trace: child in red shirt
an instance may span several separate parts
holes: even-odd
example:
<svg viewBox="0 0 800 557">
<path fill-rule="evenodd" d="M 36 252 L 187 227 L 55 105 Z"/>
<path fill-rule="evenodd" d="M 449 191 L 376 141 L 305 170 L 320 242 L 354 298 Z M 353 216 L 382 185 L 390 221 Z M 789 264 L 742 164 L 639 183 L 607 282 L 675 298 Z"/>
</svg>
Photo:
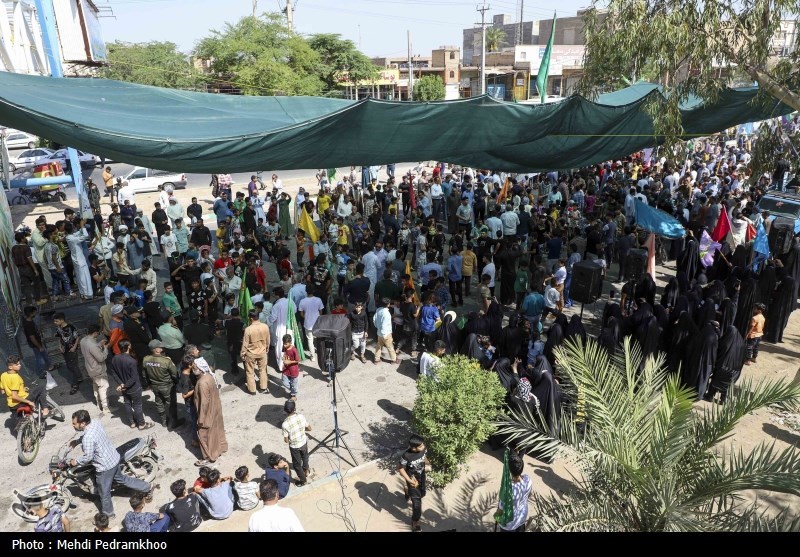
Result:
<svg viewBox="0 0 800 557">
<path fill-rule="evenodd" d="M 344 301 L 337 297 L 334 301 L 334 308 L 331 312 L 331 314 L 337 314 L 346 315 L 347 311 L 344 305 Z"/>
<path fill-rule="evenodd" d="M 283 336 L 283 362 L 282 381 L 284 388 L 290 391 L 291 400 L 296 400 L 299 386 L 299 355 L 292 342 L 292 337 L 289 333 Z"/>
</svg>

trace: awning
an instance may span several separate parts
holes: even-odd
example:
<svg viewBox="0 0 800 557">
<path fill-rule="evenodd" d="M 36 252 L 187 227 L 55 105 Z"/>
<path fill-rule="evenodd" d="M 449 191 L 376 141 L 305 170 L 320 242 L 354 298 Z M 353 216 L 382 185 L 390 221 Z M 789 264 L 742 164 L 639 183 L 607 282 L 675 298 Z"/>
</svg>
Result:
<svg viewBox="0 0 800 557">
<path fill-rule="evenodd" d="M 385 101 L 371 98 L 358 101 L 308 97 L 247 97 L 191 92 L 92 78 L 58 79 L 0 72 L 0 124 L 19 129 L 95 154 L 132 164 L 182 172 L 230 173 L 260 169 L 330 168 L 352 165 L 377 165 L 400 161 L 439 160 L 476 167 L 525 172 L 575 168 L 628 154 L 657 144 L 651 119 L 641 107 L 652 96 L 660 94 L 657 84 L 639 84 L 600 97 L 596 103 L 575 95 L 561 102 L 542 105 L 508 103 L 485 96 L 461 100 L 421 103 Z M 776 101 L 769 106 L 754 101 L 757 88 L 723 90 L 717 103 L 704 105 L 692 100 L 683 112 L 685 130 L 688 135 L 708 135 L 732 126 L 792 112 L 791 108 Z"/>
</svg>

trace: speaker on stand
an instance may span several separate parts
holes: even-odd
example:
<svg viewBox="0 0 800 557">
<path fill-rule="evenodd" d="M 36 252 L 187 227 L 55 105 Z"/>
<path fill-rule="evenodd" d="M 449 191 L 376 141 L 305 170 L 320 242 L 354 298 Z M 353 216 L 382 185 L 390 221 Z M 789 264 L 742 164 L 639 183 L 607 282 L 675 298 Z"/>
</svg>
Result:
<svg viewBox="0 0 800 557">
<path fill-rule="evenodd" d="M 570 287 L 570 298 L 581 303 L 581 310 L 580 315 L 582 319 L 585 304 L 589 304 L 593 303 L 601 296 L 602 290 L 602 267 L 593 261 L 584 260 L 574 264 L 572 270 L 572 279 Z"/>
</svg>

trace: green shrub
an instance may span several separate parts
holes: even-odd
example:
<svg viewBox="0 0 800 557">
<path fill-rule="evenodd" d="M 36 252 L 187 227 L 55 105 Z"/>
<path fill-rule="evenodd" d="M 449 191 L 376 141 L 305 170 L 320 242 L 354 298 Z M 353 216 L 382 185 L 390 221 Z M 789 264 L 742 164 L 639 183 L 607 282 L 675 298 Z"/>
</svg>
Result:
<svg viewBox="0 0 800 557">
<path fill-rule="evenodd" d="M 418 393 L 413 412 L 413 427 L 425 440 L 432 469 L 429 477 L 433 486 L 443 487 L 457 478 L 467 460 L 494 431 L 493 421 L 497 419 L 505 394 L 504 390 L 495 373 L 481 369 L 477 362 L 461 355 L 443 357 L 434 378 L 421 377 L 418 382 Z"/>
</svg>

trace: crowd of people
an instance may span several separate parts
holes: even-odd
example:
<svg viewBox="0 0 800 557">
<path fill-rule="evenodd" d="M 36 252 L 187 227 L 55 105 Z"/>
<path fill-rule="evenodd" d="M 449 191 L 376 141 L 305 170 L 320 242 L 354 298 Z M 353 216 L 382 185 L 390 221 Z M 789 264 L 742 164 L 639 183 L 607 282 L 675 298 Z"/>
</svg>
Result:
<svg viewBox="0 0 800 557">
<path fill-rule="evenodd" d="M 114 188 L 113 174 L 105 182 L 119 203 L 103 218 L 96 184 L 89 185 L 96 219 L 85 220 L 69 210 L 52 226 L 41 216 L 31 236 L 18 232 L 14 255 L 30 305 L 25 310 L 25 334 L 41 376 L 51 368 L 35 319 L 45 280 L 52 296 L 71 295 L 73 282 L 82 296 L 105 296 L 98 322 L 80 339 L 61 313 L 54 320 L 75 391 L 82 378 L 76 354 L 80 351 L 101 412 L 108 412 L 109 373 L 128 410 L 130 428 L 151 428 L 142 411 L 141 390 L 152 387 L 162 426 L 179 428 L 177 393 L 183 398 L 200 466 L 210 466 L 227 448 L 216 368 L 243 375 L 249 394 L 267 393 L 269 366 L 277 370 L 292 407 L 299 394 L 301 359 L 315 357 L 314 326 L 320 314 L 342 314 L 350 321 L 354 358 L 366 362 L 369 345 L 373 362 L 398 364 L 403 350 L 414 360 L 421 375 L 433 375 L 441 357 L 460 351 L 495 373 L 508 392 L 508 404 L 540 410 L 554 435 L 558 433 L 561 399 L 555 350 L 566 338 L 590 338 L 579 315 L 567 316 L 574 265 L 587 260 L 597 266 L 610 294 L 595 339 L 610 353 L 617 353 L 624 337 L 633 336 L 645 356 L 666 352 L 668 367 L 702 398 L 723 403 L 745 364 L 758 363 L 759 342 L 780 342 L 790 314 L 796 309 L 800 274 L 800 244 L 795 236 L 788 252 L 761 257 L 742 230 L 771 226 L 771 218 L 756 206 L 770 186 L 784 187 L 787 169 L 781 160 L 772 176 L 748 177 L 749 147 L 745 138 L 732 147 L 719 137 L 691 142 L 686 162 L 676 164 L 648 152 L 574 171 L 516 175 L 436 164 L 431 172 L 421 166 L 396 178 L 394 164 L 386 167 L 386 180 L 378 182 L 378 168 L 368 167 L 340 178 L 321 170 L 315 198 L 302 187 L 293 200 L 275 174 L 270 192 L 255 175 L 240 192 L 224 177 L 212 177 L 214 233 L 205 225 L 203 208 L 194 197 L 184 211 L 176 192 L 162 189 L 149 217 L 136 205 L 133 193 Z M 675 272 L 659 295 L 654 276 L 631 268 L 631 251 L 647 248 L 647 232 L 637 226 L 635 206 L 638 200 L 676 217 L 686 229 L 685 239 L 665 241 L 667 260 L 675 260 Z M 306 482 L 308 456 L 302 452 L 305 425 L 295 423 L 285 431 L 298 483 Z M 732 232 L 711 258 L 701 249 L 704 233 L 714 231 L 724 211 Z M 210 344 L 222 336 L 230 364 L 215 361 Z M 277 280 L 268 281 L 265 270 L 273 265 Z M 175 484 L 175 498 L 192 497 Z M 152 526 L 165 518 L 148 516 Z M 262 497 L 273 493 L 261 485 Z"/>
</svg>

